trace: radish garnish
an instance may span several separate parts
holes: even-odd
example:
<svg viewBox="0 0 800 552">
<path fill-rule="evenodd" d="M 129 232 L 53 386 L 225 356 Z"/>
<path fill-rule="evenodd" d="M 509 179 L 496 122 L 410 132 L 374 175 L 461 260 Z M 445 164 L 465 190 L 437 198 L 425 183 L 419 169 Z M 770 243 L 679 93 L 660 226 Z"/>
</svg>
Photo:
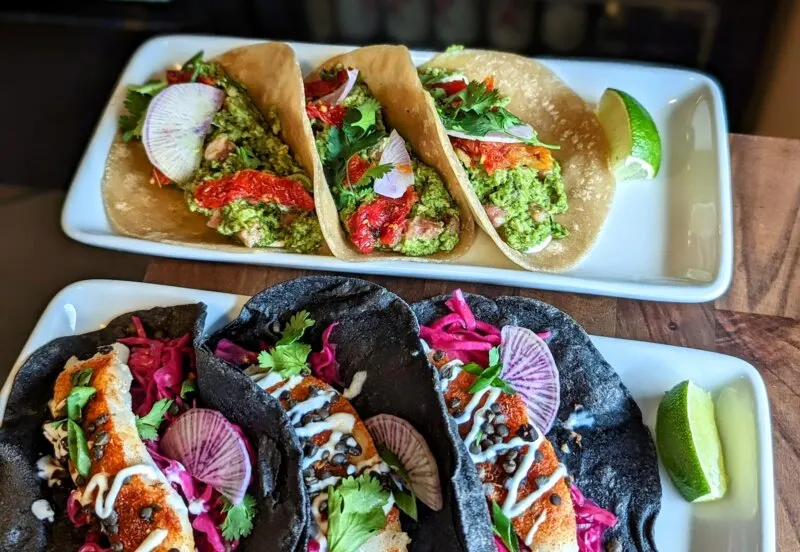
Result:
<svg viewBox="0 0 800 552">
<path fill-rule="evenodd" d="M 216 87 L 199 83 L 171 84 L 152 99 L 148 107 L 143 124 L 142 141 L 150 162 L 172 181 L 180 183 L 189 180 L 200 164 L 202 157 L 204 140 L 216 112 L 221 108 L 224 98 L 224 92 Z"/>
<path fill-rule="evenodd" d="M 408 188 L 414 184 L 414 175 L 410 156 L 406 148 L 405 141 L 394 129 L 390 135 L 386 146 L 381 154 L 379 164 L 384 165 L 388 164 L 392 165 L 392 170 L 374 181 L 374 191 L 383 196 L 396 199 L 402 197 Z"/>
<path fill-rule="evenodd" d="M 358 69 L 347 69 L 347 80 L 335 90 L 319 99 L 319 101 L 334 104 L 341 104 L 351 91 L 356 84 L 359 71 Z"/>
<path fill-rule="evenodd" d="M 435 458 L 422 435 L 408 422 L 398 417 L 386 414 L 380 414 L 366 420 L 365 424 L 378 447 L 383 446 L 395 455 L 408 475 L 408 481 L 404 481 L 421 501 L 434 511 L 440 511 L 443 505 L 443 500 L 438 469 Z"/>
<path fill-rule="evenodd" d="M 532 140 L 534 136 L 533 128 L 530 125 L 524 124 L 522 125 L 516 125 L 509 128 L 504 131 L 491 131 L 482 136 L 477 136 L 454 130 L 447 130 L 446 133 L 450 136 L 458 138 L 488 142 L 503 143 L 522 143 Z"/>
<path fill-rule="evenodd" d="M 555 361 L 546 343 L 534 332 L 526 328 L 508 325 L 501 329 L 502 371 L 499 377 L 508 383 L 521 396 L 527 407 L 530 419 L 535 427 L 545 433 L 551 428 L 556 416 L 560 402 L 560 389 L 558 369 Z"/>
<path fill-rule="evenodd" d="M 231 423 L 227 421 L 223 415 L 216 411 L 202 408 L 192 408 L 174 420 L 165 433 L 161 441 L 161 448 L 165 456 L 180 462 L 194 478 L 211 486 L 236 505 L 242 502 L 251 479 L 252 467 L 246 444 L 243 437 Z"/>
</svg>

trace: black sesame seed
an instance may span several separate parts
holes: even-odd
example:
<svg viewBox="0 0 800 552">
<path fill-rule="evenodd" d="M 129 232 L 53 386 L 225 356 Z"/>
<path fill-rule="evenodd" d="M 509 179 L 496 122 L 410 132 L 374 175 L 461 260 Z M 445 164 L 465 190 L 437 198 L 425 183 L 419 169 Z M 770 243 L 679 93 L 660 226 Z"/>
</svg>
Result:
<svg viewBox="0 0 800 552">
<path fill-rule="evenodd" d="M 535 480 L 537 487 L 540 488 L 548 483 L 548 478 L 545 476 L 537 476 Z"/>
<path fill-rule="evenodd" d="M 504 437 L 508 436 L 509 432 L 509 431 L 508 427 L 504 424 L 500 424 L 495 427 L 495 431 L 499 436 Z"/>
<path fill-rule="evenodd" d="M 100 415 L 95 419 L 95 424 L 98 425 L 104 424 L 108 419 L 108 414 L 104 413 Z"/>
<path fill-rule="evenodd" d="M 357 445 L 353 447 L 349 447 L 346 452 L 347 455 L 352 456 L 360 456 L 363 452 L 361 447 L 359 446 L 361 445 Z"/>
<path fill-rule="evenodd" d="M 96 434 L 94 440 L 95 446 L 100 446 L 100 447 L 104 446 L 108 443 L 110 439 L 109 434 L 105 431 L 100 430 Z"/>
<path fill-rule="evenodd" d="M 493 425 L 492 426 L 489 422 L 485 422 L 487 423 L 484 423 L 482 428 L 483 432 L 487 435 L 492 435 L 495 433 L 495 429 Z"/>
<path fill-rule="evenodd" d="M 325 405 L 325 406 L 318 410 L 318 414 L 323 420 L 328 418 L 331 414 L 330 411 L 330 407 L 329 405 Z"/>
<path fill-rule="evenodd" d="M 503 464 L 503 469 L 507 474 L 511 474 L 515 472 L 517 468 L 517 466 L 516 462 L 512 460 L 513 461 L 508 461 Z"/>
<path fill-rule="evenodd" d="M 310 441 L 304 445 L 304 454 L 307 456 L 313 456 L 317 452 L 319 447 L 314 443 Z"/>
<path fill-rule="evenodd" d="M 348 448 L 345 442 L 340 441 L 339 440 L 334 447 L 335 452 L 340 452 L 338 453 L 345 452 Z"/>
<path fill-rule="evenodd" d="M 507 420 L 505 415 L 501 414 L 497 414 L 494 420 L 495 424 L 505 424 Z"/>
<path fill-rule="evenodd" d="M 489 439 L 485 438 L 483 440 L 482 438 L 480 445 L 483 450 L 488 449 L 492 444 L 492 443 Z"/>
<path fill-rule="evenodd" d="M 75 480 L 76 485 L 79 486 L 83 486 L 86 484 L 86 480 L 84 476 L 80 475 L 78 475 Z"/>
<path fill-rule="evenodd" d="M 321 455 L 322 460 L 326 460 L 331 457 L 331 452 L 327 449 L 323 451 L 322 456 Z"/>
<path fill-rule="evenodd" d="M 453 417 L 457 418 L 461 417 L 464 413 L 464 411 L 463 410 L 459 408 L 452 411 L 452 413 L 451 413 Z"/>
<path fill-rule="evenodd" d="M 313 387 L 309 387 L 308 394 L 309 398 L 318 396 L 320 392 L 319 388 Z"/>
<path fill-rule="evenodd" d="M 557 506 L 561 504 L 562 500 L 560 496 L 554 493 L 550 495 L 550 501 L 552 504 Z"/>
<path fill-rule="evenodd" d="M 541 452 L 542 451 L 537 449 L 534 455 L 535 461 L 539 462 L 543 460 L 544 458 L 544 454 Z"/>
<path fill-rule="evenodd" d="M 179 412 L 180 408 L 177 402 L 173 402 L 171 406 L 169 407 L 168 412 L 171 416 L 176 416 Z"/>
<path fill-rule="evenodd" d="M 104 455 L 104 447 L 95 445 L 92 450 L 91 454 L 92 458 L 94 461 L 98 461 L 102 459 Z"/>
<path fill-rule="evenodd" d="M 324 470 L 319 473 L 319 479 L 323 480 L 328 478 L 331 477 L 331 472 L 328 470 Z"/>
<path fill-rule="evenodd" d="M 284 401 L 285 401 L 289 399 L 291 395 L 289 391 L 287 390 L 285 390 L 279 394 L 279 400 Z"/>
<path fill-rule="evenodd" d="M 448 402 L 448 407 L 451 409 L 455 409 L 461 406 L 461 402 L 460 398 L 456 397 L 452 397 Z"/>
<path fill-rule="evenodd" d="M 495 444 L 499 444 L 503 442 L 503 437 L 502 437 L 499 435 L 492 435 L 490 439 Z"/>
<path fill-rule="evenodd" d="M 314 413 L 306 413 L 301 417 L 300 422 L 302 425 L 306 425 L 312 422 L 314 417 Z"/>
<path fill-rule="evenodd" d="M 151 507 L 144 507 L 140 509 L 139 513 L 139 517 L 144 520 L 149 522 L 152 518 L 153 510 Z"/>
<path fill-rule="evenodd" d="M 347 459 L 345 455 L 341 453 L 337 453 L 332 457 L 331 462 L 333 465 L 338 466 L 343 465 L 347 463 Z"/>
<path fill-rule="evenodd" d="M 496 417 L 496 415 L 490 410 L 485 414 L 485 418 L 487 422 L 494 422 Z"/>
<path fill-rule="evenodd" d="M 306 478 L 315 477 L 315 471 L 313 467 L 308 467 L 303 470 L 303 476 Z"/>
<path fill-rule="evenodd" d="M 519 451 L 516 449 L 512 449 L 507 452 L 506 457 L 507 459 L 512 460 L 516 459 L 518 457 Z"/>
<path fill-rule="evenodd" d="M 478 442 L 474 442 L 470 445 L 469 449 L 472 454 L 480 454 L 481 450 L 481 446 Z"/>
<path fill-rule="evenodd" d="M 492 403 L 490 407 L 491 411 L 497 414 L 501 413 L 501 409 L 500 405 L 496 403 Z"/>
<path fill-rule="evenodd" d="M 433 353 L 432 357 L 435 362 L 439 362 L 443 360 L 445 357 L 445 353 L 441 350 L 437 350 Z M 444 370 L 448 370 L 452 373 L 452 367 L 448 367 Z M 446 377 L 449 377 L 449 373 L 448 376 Z"/>
</svg>

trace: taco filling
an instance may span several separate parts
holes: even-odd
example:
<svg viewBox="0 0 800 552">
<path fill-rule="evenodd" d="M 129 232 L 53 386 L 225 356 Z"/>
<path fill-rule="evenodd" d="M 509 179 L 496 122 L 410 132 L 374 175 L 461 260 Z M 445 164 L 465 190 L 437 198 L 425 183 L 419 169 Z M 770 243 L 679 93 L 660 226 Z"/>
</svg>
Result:
<svg viewBox="0 0 800 552">
<path fill-rule="evenodd" d="M 490 77 L 481 82 L 471 81 L 457 71 L 438 68 L 429 68 L 420 72 L 421 81 L 432 97 L 456 155 L 465 169 L 472 187 L 493 226 L 510 247 L 524 254 L 541 251 L 554 239 L 562 239 L 568 235 L 567 229 L 554 220 L 554 216 L 565 212 L 569 206 L 559 165 L 550 152 L 558 147 L 541 143 L 532 128 L 506 109 L 509 99 L 500 94 Z"/>
<path fill-rule="evenodd" d="M 180 69 L 167 71 L 166 80 L 129 88 L 125 105 L 128 113 L 120 118 L 119 125 L 124 141 L 141 139 L 153 165 L 151 183 L 160 186 L 175 185 L 184 191 L 189 209 L 209 217 L 208 226 L 227 236 L 232 236 L 248 247 L 280 247 L 303 253 L 316 252 L 324 241 L 316 216 L 311 180 L 281 137 L 281 124 L 275 109 L 262 113 L 256 108 L 244 87 L 229 76 L 219 64 L 202 60 L 202 51 L 182 65 Z"/>
<path fill-rule="evenodd" d="M 449 412 L 458 426 L 468 452 L 477 469 L 489 507 L 495 533 L 507 550 L 546 550 L 596 552 L 602 551 L 605 530 L 617 523 L 617 517 L 587 499 L 571 481 L 565 465 L 560 462 L 553 445 L 545 436 L 554 422 L 559 402 L 558 370 L 544 340 L 548 334 L 538 335 L 528 329 L 510 325 L 499 328 L 475 318 L 459 289 L 445 304 L 451 312 L 427 326 L 421 326 L 420 336 L 429 348 L 429 360 L 439 370 L 440 389 Z"/>
<path fill-rule="evenodd" d="M 392 251 L 411 256 L 425 256 L 453 250 L 459 242 L 460 221 L 458 207 L 438 173 L 419 159 L 396 131 L 388 129 L 383 119 L 382 108 L 359 75 L 358 69 L 339 66 L 321 71 L 319 79 L 305 84 L 307 115 L 311 121 L 317 148 L 325 170 L 325 175 L 335 201 L 341 222 L 355 247 L 365 255 L 377 250 Z"/>
<path fill-rule="evenodd" d="M 293 426 L 302 448 L 302 474 L 311 505 L 311 515 L 309 552 L 388 551 L 405 551 L 410 540 L 400 527 L 400 511 L 417 520 L 416 497 L 433 509 L 442 509 L 442 500 L 435 460 L 432 466 L 425 461 L 431 454 L 425 442 L 408 445 L 399 456 L 414 457 L 417 469 L 424 465 L 427 474 L 423 491 L 415 496 L 413 489 L 415 477 L 407 472 L 395 452 L 385 448 L 370 431 L 391 423 L 395 433 L 409 431 L 410 424 L 398 418 L 380 415 L 363 422 L 349 401 L 360 393 L 367 376 L 365 371 L 356 372 L 349 387 L 343 389 L 336 357 L 336 346 L 330 339 L 338 323 L 329 325 L 322 334 L 322 349 L 316 353 L 302 339 L 306 329 L 315 324 L 306 310 L 293 315 L 274 344 L 261 343 L 258 353 L 222 337 L 217 343 L 214 352 L 217 357 L 242 368 L 259 387 L 279 401 Z"/>
<path fill-rule="evenodd" d="M 44 424 L 43 433 L 53 447 L 53 454 L 42 457 L 37 463 L 40 477 L 47 480 L 49 486 L 74 487 L 67 501 L 67 517 L 76 528 L 85 531 L 85 541 L 79 552 L 128 551 L 230 552 L 252 531 L 256 500 L 249 494 L 255 462 L 253 448 L 241 428 L 231 423 L 219 412 L 201 407 L 197 395 L 194 349 L 189 334 L 173 338 L 148 336 L 139 318 L 131 316 L 131 335 L 103 348 L 87 360 L 70 359 L 56 381 L 49 406 L 51 419 Z"/>
</svg>

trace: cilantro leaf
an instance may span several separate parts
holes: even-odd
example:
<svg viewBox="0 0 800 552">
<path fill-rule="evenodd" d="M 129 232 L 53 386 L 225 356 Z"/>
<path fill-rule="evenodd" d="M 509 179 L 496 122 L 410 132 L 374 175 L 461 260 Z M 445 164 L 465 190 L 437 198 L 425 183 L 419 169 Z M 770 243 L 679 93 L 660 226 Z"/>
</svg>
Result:
<svg viewBox="0 0 800 552">
<path fill-rule="evenodd" d="M 478 376 L 483 372 L 483 368 L 478 365 L 476 362 L 471 362 L 462 366 L 462 370 L 472 375 Z"/>
<path fill-rule="evenodd" d="M 408 491 L 401 489 L 393 479 L 392 481 L 392 492 L 395 502 L 400 510 L 416 522 L 418 518 L 417 500 L 414 492 L 409 489 Z"/>
<path fill-rule="evenodd" d="M 500 354 L 499 347 L 493 347 L 489 352 L 488 356 L 489 360 L 489 365 L 492 366 L 500 363 Z"/>
<path fill-rule="evenodd" d="M 328 510 L 329 514 L 328 545 L 330 552 L 356 552 L 360 546 L 384 527 L 386 519 L 383 509 L 389 498 L 388 492 L 384 491 L 379 481 L 366 473 L 357 478 L 349 477 L 343 480 L 338 487 L 328 487 Z"/>
<path fill-rule="evenodd" d="M 272 355 L 272 350 L 262 350 L 259 354 L 257 358 L 259 367 L 269 369 L 275 368 L 275 364 Z"/>
<path fill-rule="evenodd" d="M 233 505 L 227 498 L 222 497 L 223 505 L 222 512 L 226 514 L 224 522 L 219 526 L 222 532 L 222 536 L 228 541 L 240 540 L 250 534 L 253 529 L 253 519 L 257 513 L 256 502 L 255 498 L 246 494 L 241 504 L 237 505 Z"/>
<path fill-rule="evenodd" d="M 280 346 L 293 343 L 300 339 L 305 331 L 305 329 L 314 325 L 315 321 L 311 319 L 309 312 L 304 310 L 296 313 L 291 317 L 289 322 L 283 330 L 281 339 L 277 342 L 276 346 Z"/>
<path fill-rule="evenodd" d="M 389 173 L 394 167 L 390 162 L 385 164 L 381 164 L 368 168 L 353 186 L 357 187 L 368 185 L 372 179 L 372 181 L 376 180 Z"/>
<path fill-rule="evenodd" d="M 492 384 L 492 383 L 498 376 L 503 366 L 498 364 L 489 367 L 483 371 L 469 389 L 468 392 L 474 394 L 479 392 Z"/>
<path fill-rule="evenodd" d="M 154 80 L 155 81 L 150 81 L 142 85 L 138 85 L 129 86 L 127 90 L 135 92 L 141 95 L 148 96 L 155 96 L 161 91 L 169 85 L 165 81 Z"/>
<path fill-rule="evenodd" d="M 122 133 L 123 140 L 127 142 L 135 138 L 141 138 L 142 127 L 145 114 L 151 98 L 150 96 L 143 95 L 129 89 L 124 102 L 124 106 L 127 113 L 120 116 L 118 122 L 119 129 Z"/>
<path fill-rule="evenodd" d="M 492 502 L 492 510 L 493 532 L 499 537 L 510 552 L 519 552 L 519 544 L 517 536 L 509 519 L 504 513 L 500 507 L 496 502 Z"/>
<path fill-rule="evenodd" d="M 75 421 L 68 419 L 67 424 L 68 454 L 76 469 L 81 476 L 88 477 L 91 467 L 91 461 L 89 455 L 88 445 L 82 429 Z"/>
<path fill-rule="evenodd" d="M 197 387 L 196 380 L 192 379 L 187 379 L 183 381 L 180 392 L 180 396 L 182 399 L 186 399 L 186 396 L 190 393 L 197 393 Z"/>
<path fill-rule="evenodd" d="M 503 367 L 501 361 L 499 347 L 493 347 L 489 352 L 489 366 L 483 370 L 476 363 L 469 363 L 461 368 L 465 371 L 478 377 L 467 392 L 472 394 L 477 393 L 490 386 L 498 388 L 508 394 L 514 394 L 515 392 L 512 386 L 499 377 Z"/>
<path fill-rule="evenodd" d="M 67 397 L 67 415 L 70 420 L 80 421 L 82 416 L 82 409 L 87 403 L 96 393 L 96 389 L 92 387 L 82 386 L 74 386 L 70 391 Z"/>
<path fill-rule="evenodd" d="M 143 440 L 154 440 L 158 438 L 158 430 L 166 413 L 172 405 L 173 401 L 169 399 L 162 399 L 153 404 L 149 413 L 144 416 L 136 418 L 136 427 L 140 437 Z"/>
<path fill-rule="evenodd" d="M 360 129 L 363 134 L 367 133 L 372 126 L 377 126 L 377 115 L 381 108 L 380 103 L 372 97 L 353 109 L 348 109 L 347 116 L 345 120 L 346 126 L 354 127 Z M 351 114 L 358 114 L 359 118 L 352 121 L 350 119 Z"/>
<path fill-rule="evenodd" d="M 93 372 L 91 368 L 86 368 L 72 373 L 70 378 L 72 386 L 87 386 L 89 383 Z"/>
<path fill-rule="evenodd" d="M 257 168 L 262 164 L 249 148 L 238 146 L 236 152 L 236 153 L 242 160 L 246 168 L 253 169 Z"/>
<path fill-rule="evenodd" d="M 298 342 L 294 342 L 286 345 L 277 346 L 273 349 L 268 351 L 260 351 L 258 358 L 258 362 L 260 367 L 277 371 L 282 377 L 287 378 L 304 372 L 308 367 L 307 358 L 311 351 L 311 346 L 307 344 Z"/>
</svg>

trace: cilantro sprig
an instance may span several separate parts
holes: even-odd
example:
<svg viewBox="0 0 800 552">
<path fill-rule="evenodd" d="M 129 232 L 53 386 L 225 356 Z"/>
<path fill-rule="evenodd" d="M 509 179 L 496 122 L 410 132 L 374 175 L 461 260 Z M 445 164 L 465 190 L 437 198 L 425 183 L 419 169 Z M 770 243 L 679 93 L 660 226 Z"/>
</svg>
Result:
<svg viewBox="0 0 800 552">
<path fill-rule="evenodd" d="M 223 537 L 228 541 L 236 541 L 248 536 L 253 531 L 253 520 L 257 512 L 255 497 L 245 494 L 243 501 L 239 505 L 235 505 L 226 498 L 222 497 L 223 505 L 222 512 L 226 514 L 224 522 L 219 526 Z"/>
<path fill-rule="evenodd" d="M 378 445 L 377 448 L 379 454 L 383 460 L 400 478 L 403 482 L 405 489 L 401 488 L 394 479 L 390 479 L 392 486 L 392 493 L 398 508 L 415 521 L 418 519 L 417 506 L 417 499 L 414 491 L 410 489 L 409 482 L 410 478 L 408 473 L 395 453 L 389 449 L 384 445 Z"/>
<path fill-rule="evenodd" d="M 151 81 L 143 85 L 129 86 L 127 90 L 124 105 L 126 113 L 121 115 L 118 120 L 119 129 L 122 134 L 123 141 L 127 142 L 133 139 L 140 139 L 146 112 L 152 98 L 167 86 L 167 83 L 162 81 Z"/>
<path fill-rule="evenodd" d="M 330 552 L 354 552 L 365 542 L 385 526 L 386 518 L 383 509 L 389 498 L 389 493 L 383 489 L 379 480 L 365 473 L 357 478 L 349 477 L 345 479 L 336 487 L 328 487 L 328 510 L 329 514 L 328 545 Z"/>
<path fill-rule="evenodd" d="M 511 394 L 515 394 L 513 387 L 507 382 L 501 379 L 500 376 L 503 366 L 500 359 L 500 352 L 499 347 L 493 347 L 489 352 L 489 365 L 485 369 L 473 362 L 467 364 L 462 367 L 463 370 L 470 374 L 477 376 L 476 380 L 469 389 L 468 392 L 472 394 L 477 393 L 490 386 L 501 389 L 504 393 Z"/>
<path fill-rule="evenodd" d="M 292 316 L 283 331 L 280 338 L 273 349 L 261 351 L 258 356 L 258 367 L 277 371 L 284 379 L 304 372 L 309 369 L 307 359 L 311 351 L 311 346 L 300 341 L 306 329 L 314 325 L 314 320 L 310 318 L 310 314 L 306 311 L 300 311 Z"/>
<path fill-rule="evenodd" d="M 149 413 L 144 416 L 135 418 L 136 427 L 140 437 L 143 440 L 154 440 L 158 438 L 158 430 L 167 412 L 172 405 L 173 401 L 169 399 L 161 399 L 153 404 Z"/>
</svg>

